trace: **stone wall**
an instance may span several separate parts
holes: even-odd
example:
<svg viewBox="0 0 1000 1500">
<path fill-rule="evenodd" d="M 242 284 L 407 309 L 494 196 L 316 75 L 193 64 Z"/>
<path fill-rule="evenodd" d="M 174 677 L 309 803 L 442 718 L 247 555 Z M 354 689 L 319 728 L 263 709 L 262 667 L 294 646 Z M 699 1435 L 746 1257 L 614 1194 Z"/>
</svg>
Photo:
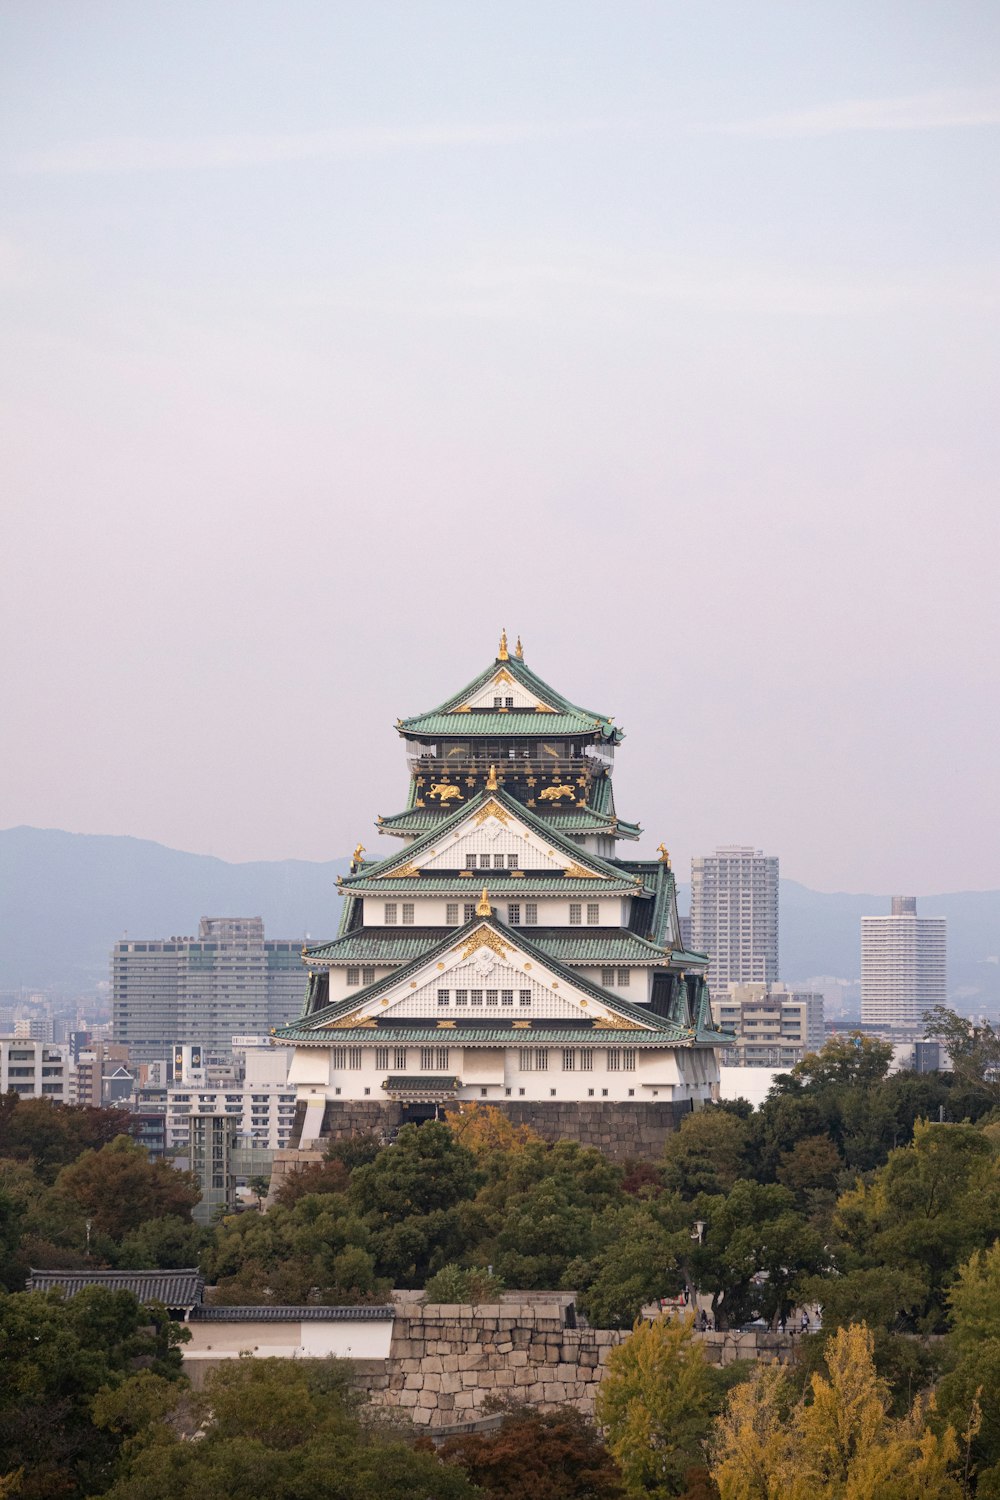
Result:
<svg viewBox="0 0 1000 1500">
<path fill-rule="evenodd" d="M 691 1101 L 518 1101 L 506 1099 L 486 1101 L 516 1123 L 528 1125 L 547 1141 L 572 1140 L 598 1148 L 614 1160 L 659 1158 L 665 1142 L 691 1108 Z M 342 1139 L 361 1132 L 387 1134 L 397 1129 L 408 1118 L 405 1106 L 382 1100 L 335 1100 L 326 1101 L 321 1131 L 321 1141 Z M 292 1138 L 293 1149 L 299 1146 L 306 1105 L 299 1102 Z M 449 1110 L 458 1108 L 457 1104 L 444 1106 Z"/>
</svg>

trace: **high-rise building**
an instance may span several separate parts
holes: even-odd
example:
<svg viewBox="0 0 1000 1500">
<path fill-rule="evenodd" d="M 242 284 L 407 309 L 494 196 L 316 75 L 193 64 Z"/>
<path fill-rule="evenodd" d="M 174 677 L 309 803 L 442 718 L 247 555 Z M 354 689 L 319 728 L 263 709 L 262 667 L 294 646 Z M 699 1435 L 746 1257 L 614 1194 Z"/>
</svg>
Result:
<svg viewBox="0 0 1000 1500">
<path fill-rule="evenodd" d="M 719 1028 L 733 1038 L 723 1055 L 724 1064 L 740 1066 L 791 1067 L 808 1053 L 820 1051 L 825 1041 L 823 994 L 815 991 L 790 990 L 784 984 L 730 984 L 726 990 L 713 998 L 713 1012 Z"/>
<path fill-rule="evenodd" d="M 778 926 L 779 860 L 751 847 L 722 846 L 713 854 L 692 859 L 691 918 L 691 947 L 709 955 L 708 981 L 713 1000 L 732 984 L 770 984 L 778 978 Z"/>
<path fill-rule="evenodd" d="M 0 1042 L 0 1094 L 12 1092 L 24 1097 L 45 1097 L 57 1103 L 69 1103 L 70 1071 L 69 1048 L 26 1037 L 1 1037 Z"/>
<path fill-rule="evenodd" d="M 575 705 L 533 673 L 502 636 L 497 656 L 473 681 L 428 712 L 397 722 L 411 768 L 405 809 L 378 821 L 379 832 L 403 841 L 396 854 L 372 860 L 360 845 L 341 887 L 344 897 L 340 936 L 305 951 L 311 979 L 304 1015 L 278 1035 L 296 1048 L 289 1081 L 296 1083 L 303 1143 L 366 1126 L 378 1129 L 476 1100 L 492 1104 L 549 1135 L 597 1139 L 622 1155 L 656 1152 L 682 1113 L 711 1099 L 717 1090 L 716 1043 L 704 979 L 705 957 L 682 947 L 674 878 L 665 846 L 658 861 L 619 855 L 620 841 L 637 839 L 640 829 L 616 813 L 612 784 L 615 752 L 624 735 L 610 717 Z"/>
<path fill-rule="evenodd" d="M 230 1054 L 234 1034 L 270 1031 L 300 1012 L 305 981 L 301 960 L 301 944 L 294 940 L 265 940 L 263 921 L 258 918 L 201 918 L 197 937 L 173 937 L 167 940 L 121 940 L 112 953 L 113 1039 L 128 1046 L 131 1061 L 136 1064 L 167 1058 L 175 1044 L 199 1043 L 213 1053 Z"/>
<path fill-rule="evenodd" d="M 924 1011 L 946 1002 L 946 919 L 917 916 L 915 897 L 892 897 L 891 915 L 862 917 L 861 922 L 862 1018 L 863 1023 L 892 1027 L 914 1027 L 920 1025 Z"/>
</svg>

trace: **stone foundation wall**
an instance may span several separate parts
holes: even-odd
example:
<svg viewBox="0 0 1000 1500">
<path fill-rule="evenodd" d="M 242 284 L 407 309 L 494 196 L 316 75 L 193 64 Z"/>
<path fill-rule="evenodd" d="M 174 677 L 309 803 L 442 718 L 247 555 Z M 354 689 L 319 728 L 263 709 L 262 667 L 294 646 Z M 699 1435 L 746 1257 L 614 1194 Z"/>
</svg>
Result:
<svg viewBox="0 0 1000 1500">
<path fill-rule="evenodd" d="M 692 1107 L 690 1101 L 517 1101 L 507 1099 L 486 1101 L 517 1124 L 527 1124 L 547 1141 L 572 1140 L 597 1148 L 614 1160 L 658 1158 L 665 1142 Z M 374 1100 L 327 1100 L 321 1130 L 321 1141 L 342 1139 L 361 1132 L 389 1133 L 397 1129 L 407 1118 L 405 1107 L 397 1103 Z M 294 1149 L 300 1144 L 305 1103 L 298 1104 L 292 1139 Z M 448 1104 L 446 1110 L 458 1109 L 458 1104 Z"/>
</svg>

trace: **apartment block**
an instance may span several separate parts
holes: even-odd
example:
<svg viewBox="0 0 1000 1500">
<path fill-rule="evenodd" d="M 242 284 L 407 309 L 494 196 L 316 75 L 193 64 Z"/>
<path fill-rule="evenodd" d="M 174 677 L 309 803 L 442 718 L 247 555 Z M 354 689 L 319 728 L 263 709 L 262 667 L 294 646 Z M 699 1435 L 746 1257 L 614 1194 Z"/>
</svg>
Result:
<svg viewBox="0 0 1000 1500">
<path fill-rule="evenodd" d="M 0 1042 L 0 1094 L 12 1092 L 24 1097 L 44 1097 L 59 1103 L 69 1103 L 70 1073 L 70 1055 L 68 1046 L 49 1043 L 27 1037 L 1 1037 Z"/>
<path fill-rule="evenodd" d="M 791 990 L 781 984 L 752 984 L 731 984 L 713 998 L 713 1013 L 718 1028 L 733 1039 L 721 1056 L 726 1066 L 792 1067 L 809 1052 L 819 1051 L 825 1040 L 822 992 Z"/>
<path fill-rule="evenodd" d="M 861 921 L 862 1021 L 869 1024 L 908 1029 L 921 1026 L 924 1011 L 947 1001 L 947 923 L 945 917 L 918 917 L 915 897 L 893 896 L 890 915 L 862 917 Z"/>
<path fill-rule="evenodd" d="M 694 951 L 709 954 L 708 985 L 713 1000 L 732 984 L 770 984 L 778 979 L 778 930 L 779 858 L 745 846 L 721 846 L 711 855 L 692 858 L 691 945 Z"/>
</svg>

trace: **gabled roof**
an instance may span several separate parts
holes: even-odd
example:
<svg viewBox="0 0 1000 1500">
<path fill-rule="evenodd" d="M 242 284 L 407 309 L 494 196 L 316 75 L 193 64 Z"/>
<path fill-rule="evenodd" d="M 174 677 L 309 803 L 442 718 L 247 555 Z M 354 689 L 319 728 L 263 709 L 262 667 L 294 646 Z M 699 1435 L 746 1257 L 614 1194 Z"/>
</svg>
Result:
<svg viewBox="0 0 1000 1500">
<path fill-rule="evenodd" d="M 526 930 L 530 941 L 549 956 L 565 964 L 592 966 L 604 964 L 645 964 L 653 966 L 677 966 L 678 954 L 656 945 L 624 928 L 553 928 L 531 927 Z M 410 928 L 373 926 L 359 929 L 328 942 L 306 948 L 304 959 L 308 964 L 337 965 L 401 965 L 426 954 L 441 941 L 441 927 Z"/>
<path fill-rule="evenodd" d="M 364 861 L 353 874 L 343 877 L 339 883 L 345 889 L 361 887 L 367 889 L 372 881 L 381 882 L 394 876 L 409 881 L 416 879 L 442 879 L 432 874 L 425 877 L 401 876 L 399 871 L 410 870 L 419 855 L 492 803 L 500 808 L 502 814 L 514 817 L 529 829 L 565 855 L 571 868 L 592 870 L 605 879 L 592 880 L 582 877 L 595 891 L 611 889 L 605 881 L 612 881 L 632 887 L 641 886 L 641 880 L 623 875 L 623 867 L 588 853 L 521 803 L 501 790 L 481 791 L 403 849 L 380 861 Z M 552 871 L 546 877 L 551 881 Z"/>
<path fill-rule="evenodd" d="M 612 813 L 600 812 L 591 804 L 584 808 L 551 812 L 544 815 L 545 826 L 569 835 L 602 834 L 633 840 L 640 838 L 641 830 L 639 825 L 619 819 Z M 376 824 L 380 832 L 405 836 L 419 835 L 430 830 L 438 830 L 444 818 L 450 815 L 443 809 L 421 809 L 413 807 L 392 815 L 379 817 Z M 608 778 L 599 778 L 594 787 L 602 785 Z"/>
<path fill-rule="evenodd" d="M 575 705 L 532 672 L 520 657 L 501 654 L 473 680 L 434 709 L 400 721 L 397 726 L 401 735 L 434 736 L 450 733 L 514 736 L 551 735 L 571 735 L 596 737 L 618 743 L 624 736 L 608 716 Z M 466 710 L 466 702 L 491 681 L 500 669 L 547 707 L 549 712 L 514 710 L 508 712 Z"/>
<path fill-rule="evenodd" d="M 439 942 L 387 976 L 355 992 L 349 999 L 341 1000 L 276 1031 L 278 1040 L 311 1040 L 332 1046 L 347 1041 L 374 1039 L 376 1019 L 384 1023 L 392 1014 L 377 1010 L 368 1015 L 365 1007 L 404 985 L 438 958 L 442 959 L 468 944 L 476 933 L 484 929 L 484 946 L 490 946 L 498 938 L 507 948 L 522 953 L 558 977 L 565 987 L 599 1003 L 600 1028 L 584 1033 L 595 1042 L 615 1028 L 614 1020 L 621 1020 L 621 1030 L 634 1040 L 655 1040 L 692 1043 L 713 1038 L 685 1029 L 646 1007 L 627 1002 L 566 967 L 527 936 L 524 928 L 513 928 L 493 917 L 477 917 L 459 928 L 445 931 Z M 428 1040 L 429 1035 L 444 1043 L 453 1033 L 421 1031 L 422 1039 Z M 497 1028 L 498 1035 L 509 1038 L 523 1033 Z M 579 1027 L 583 1029 L 589 1017 L 581 1013 Z M 343 1021 L 357 1021 L 357 1028 L 343 1026 Z M 393 1033 L 387 1029 L 381 1032 L 386 1039 Z M 544 1020 L 537 1029 L 545 1030 Z M 610 1025 L 600 1018 L 607 1016 Z"/>
<path fill-rule="evenodd" d="M 129 1291 L 143 1304 L 158 1302 L 169 1308 L 194 1307 L 203 1301 L 204 1279 L 196 1266 L 190 1269 L 149 1271 L 49 1270 L 32 1268 L 26 1282 L 27 1291 L 43 1291 L 55 1288 L 62 1289 L 66 1298 L 71 1298 L 87 1287 L 98 1286 L 113 1291 Z"/>
</svg>

